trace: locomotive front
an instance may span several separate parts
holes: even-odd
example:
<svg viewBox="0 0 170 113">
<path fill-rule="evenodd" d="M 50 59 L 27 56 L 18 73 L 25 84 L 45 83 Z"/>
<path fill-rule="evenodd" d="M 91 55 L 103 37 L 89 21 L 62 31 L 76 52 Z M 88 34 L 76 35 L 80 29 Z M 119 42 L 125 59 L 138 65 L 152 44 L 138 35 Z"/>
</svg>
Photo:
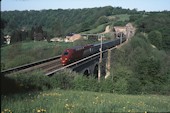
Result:
<svg viewBox="0 0 170 113">
<path fill-rule="evenodd" d="M 63 53 L 60 59 L 62 65 L 66 65 L 70 63 L 72 56 L 73 50 L 69 49 L 66 49 Z"/>
</svg>

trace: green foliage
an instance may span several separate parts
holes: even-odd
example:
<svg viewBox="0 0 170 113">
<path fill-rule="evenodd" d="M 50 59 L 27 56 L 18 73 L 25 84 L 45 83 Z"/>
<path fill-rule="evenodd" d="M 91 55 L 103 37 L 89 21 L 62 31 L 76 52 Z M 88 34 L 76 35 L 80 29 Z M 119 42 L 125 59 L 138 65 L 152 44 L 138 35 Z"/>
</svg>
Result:
<svg viewBox="0 0 170 113">
<path fill-rule="evenodd" d="M 82 90 L 87 91 L 98 91 L 99 89 L 98 90 L 99 86 L 98 82 L 94 77 L 90 77 L 88 78 L 84 76 L 81 75 L 77 76 L 76 76 L 73 81 L 73 86 L 74 84 L 73 89 L 78 90 L 84 91 Z"/>
<path fill-rule="evenodd" d="M 35 91 L 41 90 L 45 90 L 50 88 L 51 87 L 50 84 L 49 77 L 42 75 L 44 74 L 40 71 L 33 71 L 35 72 L 27 73 L 17 73 L 10 75 L 4 77 L 4 76 L 1 77 L 2 81 L 1 86 L 2 88 L 1 93 L 4 94 L 14 93 L 23 92 L 27 92 L 37 90 Z"/>
<path fill-rule="evenodd" d="M 50 80 L 50 85 L 51 83 L 53 88 L 66 89 L 70 89 L 74 86 L 71 85 L 73 85 L 72 82 L 75 75 L 77 75 L 77 74 L 69 70 L 65 70 L 62 72 L 60 72 L 56 74 L 51 77 L 50 78 L 51 82 Z"/>
<path fill-rule="evenodd" d="M 124 26 L 128 23 L 127 22 L 121 21 L 116 21 L 118 22 L 114 23 L 114 26 Z"/>
<path fill-rule="evenodd" d="M 129 69 L 126 67 L 120 66 L 122 65 L 117 65 L 114 71 L 112 76 L 114 88 L 114 92 L 115 92 L 119 93 L 124 94 L 128 93 L 128 89 L 129 87 L 128 86 L 129 82 L 129 78 L 130 80 L 133 75 L 133 72 Z"/>
<path fill-rule="evenodd" d="M 151 31 L 148 35 L 148 39 L 150 40 L 151 44 L 152 44 L 158 48 L 161 49 L 162 47 L 162 36 L 161 32 L 157 31 Z"/>
<path fill-rule="evenodd" d="M 64 9 L 50 10 L 45 10 L 37 11 L 33 10 L 29 11 L 6 11 L 2 12 L 3 21 L 2 19 L 3 27 L 5 23 L 4 34 L 7 35 L 7 34 L 12 35 L 11 41 L 14 42 L 29 40 L 33 40 L 35 36 L 37 40 L 41 39 L 45 37 L 47 40 L 50 38 L 58 36 L 60 37 L 64 37 L 69 33 L 73 33 L 71 32 L 77 33 L 89 31 L 94 29 L 102 24 L 115 22 L 114 21 L 115 19 L 110 19 L 107 17 L 111 17 L 114 15 L 116 18 L 116 22 L 118 20 L 123 22 L 128 21 L 129 21 L 129 14 L 139 13 L 135 10 L 125 9 L 120 8 L 122 7 L 116 7 L 107 6 L 103 7 L 90 8 L 78 9 L 68 9 L 62 10 Z M 96 31 L 92 33 L 100 33 L 98 32 L 102 30 L 96 30 Z M 41 37 L 36 37 L 37 33 L 41 34 L 41 36 L 39 35 Z"/>
<path fill-rule="evenodd" d="M 155 78 L 156 80 L 155 75 L 157 75 L 160 71 L 160 62 L 157 58 L 153 57 L 149 57 L 148 59 L 147 57 L 142 59 L 138 62 L 137 68 L 136 66 L 138 74 L 143 75 L 141 76 L 145 76 L 141 78 L 143 79 L 153 80 Z M 148 77 L 153 77 L 149 79 Z"/>
<path fill-rule="evenodd" d="M 130 16 L 129 19 L 130 22 L 134 22 L 142 18 L 144 16 L 141 14 L 134 14 Z"/>
<path fill-rule="evenodd" d="M 49 36 L 51 32 L 53 36 L 63 36 L 71 32 L 81 32 L 93 27 L 97 19 L 98 19 L 103 16 L 107 16 L 111 15 L 113 11 L 113 7 L 109 6 L 105 6 L 107 7 L 92 8 L 78 9 L 67 9 L 65 10 L 61 9 L 55 10 L 51 10 L 33 11 L 35 10 L 29 11 L 14 11 L 2 12 L 3 19 L 7 21 L 7 25 L 5 29 L 5 34 L 7 34 L 11 33 L 11 31 L 18 29 L 22 29 L 22 27 L 24 27 L 30 30 L 30 29 L 36 25 L 37 26 L 43 26 L 44 29 L 47 30 Z"/>
<path fill-rule="evenodd" d="M 148 33 L 152 32 L 154 34 L 152 31 L 159 31 L 160 33 L 157 33 L 159 37 L 157 38 L 156 39 L 157 42 L 156 43 L 157 44 L 163 43 L 162 44 L 163 48 L 163 49 L 168 50 L 169 50 L 170 46 L 169 47 L 170 43 L 169 44 L 170 36 L 169 38 L 170 30 L 169 28 L 170 24 L 170 14 L 166 12 L 159 12 L 157 13 L 150 13 L 149 15 L 144 17 L 145 18 L 140 19 L 139 18 L 136 22 L 138 29 L 139 32 L 143 32 Z M 156 34 L 154 36 L 156 37 L 151 37 L 149 38 L 153 38 L 157 37 Z M 160 37 L 162 37 L 162 42 L 161 41 Z M 154 40 L 151 41 L 151 42 L 152 43 Z M 159 44 L 158 47 L 159 49 Z M 161 35 L 159 34 L 161 33 Z M 155 42 L 153 43 L 155 44 Z M 154 45 L 156 46 L 158 45 L 156 45 Z"/>
<path fill-rule="evenodd" d="M 140 94 L 141 92 L 141 84 L 140 80 L 136 77 L 135 76 L 128 79 L 128 85 L 127 83 L 128 87 L 127 85 L 128 93 L 129 94 Z"/>
<path fill-rule="evenodd" d="M 157 48 L 153 48 L 150 43 L 146 35 L 142 34 L 137 34 L 136 36 L 131 39 L 129 43 L 120 49 L 114 50 L 112 54 L 112 71 L 113 77 L 115 81 L 112 83 L 116 83 L 117 90 L 118 92 L 122 91 L 126 93 L 134 94 L 145 93 L 160 93 L 164 94 L 168 92 L 170 90 L 165 90 L 167 87 L 169 83 L 168 72 L 169 68 L 169 59 L 168 54 L 167 54 L 163 51 L 158 50 Z M 122 79 L 119 80 L 119 76 L 120 78 L 122 75 Z M 123 68 L 123 67 L 129 67 L 124 69 Z M 127 78 L 127 79 L 124 78 L 128 77 Z M 129 75 L 131 76 L 126 76 Z"/>
<path fill-rule="evenodd" d="M 116 17 L 117 18 L 119 19 L 117 20 L 124 22 L 129 20 L 130 15 L 126 13 L 124 14 L 115 15 Z"/>
<path fill-rule="evenodd" d="M 98 18 L 96 22 L 96 26 L 98 26 L 102 24 L 104 24 L 110 21 L 109 20 L 106 16 L 102 16 Z"/>
<path fill-rule="evenodd" d="M 101 33 L 99 32 L 104 32 L 105 29 L 108 24 L 106 24 L 108 23 L 104 24 L 97 26 L 97 27 L 87 31 L 81 32 L 83 33 L 92 34 Z"/>
</svg>

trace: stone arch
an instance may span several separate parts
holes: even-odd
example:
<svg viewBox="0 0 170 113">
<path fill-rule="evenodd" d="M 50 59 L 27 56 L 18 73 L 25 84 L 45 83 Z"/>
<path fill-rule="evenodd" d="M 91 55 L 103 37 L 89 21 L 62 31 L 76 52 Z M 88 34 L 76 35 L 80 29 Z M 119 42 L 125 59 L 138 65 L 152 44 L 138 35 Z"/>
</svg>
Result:
<svg viewBox="0 0 170 113">
<path fill-rule="evenodd" d="M 97 78 L 98 78 L 98 64 L 95 64 L 93 72 L 94 77 Z"/>
<path fill-rule="evenodd" d="M 89 70 L 87 69 L 85 69 L 85 72 L 84 70 L 83 75 L 88 76 L 89 76 Z"/>
</svg>

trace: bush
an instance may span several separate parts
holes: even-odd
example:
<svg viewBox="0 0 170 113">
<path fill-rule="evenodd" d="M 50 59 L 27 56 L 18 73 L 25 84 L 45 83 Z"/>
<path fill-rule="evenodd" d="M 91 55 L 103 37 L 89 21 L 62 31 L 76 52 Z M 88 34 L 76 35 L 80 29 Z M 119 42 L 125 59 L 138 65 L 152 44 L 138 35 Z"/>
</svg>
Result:
<svg viewBox="0 0 170 113">
<path fill-rule="evenodd" d="M 78 90 L 93 91 L 99 91 L 99 85 L 98 80 L 93 77 L 89 77 L 91 76 L 87 77 L 82 75 L 78 75 L 80 76 L 75 76 L 74 80 L 73 81 L 73 89 Z"/>
<path fill-rule="evenodd" d="M 51 81 L 49 82 L 51 82 L 51 86 L 54 88 L 67 89 L 71 89 L 73 87 L 72 83 L 74 76 L 78 75 L 76 73 L 71 71 L 72 70 L 64 70 L 64 71 L 54 74 L 51 78 L 50 76 Z"/>
<path fill-rule="evenodd" d="M 133 72 L 128 68 L 121 65 L 117 65 L 115 70 L 114 71 L 112 77 L 113 75 L 112 79 L 113 77 L 114 90 L 115 92 L 123 94 L 124 93 L 128 93 L 128 91 L 129 89 L 127 88 L 131 88 L 127 85 L 129 85 L 129 81 L 131 78 L 132 76 L 133 78 Z"/>
<path fill-rule="evenodd" d="M 112 78 L 110 77 L 112 76 L 108 77 L 107 79 L 102 79 L 100 82 L 100 86 L 99 90 L 100 92 L 104 92 L 113 93 L 114 91 L 114 82 Z"/>
<path fill-rule="evenodd" d="M 136 72 L 137 72 L 139 76 L 138 76 L 141 81 L 141 82 L 145 83 L 143 82 L 148 81 L 154 82 L 153 83 L 159 79 L 159 76 L 157 76 L 159 73 L 161 68 L 160 67 L 160 62 L 157 58 L 153 57 L 148 57 L 141 59 L 138 63 L 136 67 Z"/>
<path fill-rule="evenodd" d="M 131 77 L 133 78 L 129 78 L 128 83 L 128 93 L 131 94 L 139 94 L 141 91 L 141 84 L 139 79 L 135 77 Z"/>
<path fill-rule="evenodd" d="M 162 36 L 161 32 L 157 31 L 151 31 L 148 36 L 148 38 L 152 44 L 158 48 L 159 49 L 163 48 L 162 47 Z"/>
<path fill-rule="evenodd" d="M 121 94 L 125 94 L 128 93 L 128 83 L 126 79 L 124 78 L 120 78 L 122 79 L 118 79 L 114 84 L 114 91 Z"/>
<path fill-rule="evenodd" d="M 18 87 L 19 88 L 22 90 L 26 91 L 37 90 L 45 90 L 51 87 L 50 85 L 49 78 L 48 76 L 44 76 L 44 74 L 40 71 L 32 71 L 34 72 L 27 73 L 15 74 L 11 76 L 10 75 L 10 79 L 13 79 Z"/>
</svg>

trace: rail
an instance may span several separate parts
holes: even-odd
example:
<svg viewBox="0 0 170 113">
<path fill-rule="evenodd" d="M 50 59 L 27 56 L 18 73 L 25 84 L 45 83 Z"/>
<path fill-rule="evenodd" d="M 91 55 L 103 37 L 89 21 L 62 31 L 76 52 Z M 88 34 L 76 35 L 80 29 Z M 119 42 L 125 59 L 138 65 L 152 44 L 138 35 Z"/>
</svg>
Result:
<svg viewBox="0 0 170 113">
<path fill-rule="evenodd" d="M 57 59 L 58 59 L 62 56 L 60 55 L 53 57 L 46 59 L 45 59 L 38 61 L 27 64 L 19 66 L 5 70 L 1 71 L 1 74 L 4 75 L 11 73 L 15 71 L 19 71 L 30 67 L 38 65 L 44 63 Z"/>
</svg>

